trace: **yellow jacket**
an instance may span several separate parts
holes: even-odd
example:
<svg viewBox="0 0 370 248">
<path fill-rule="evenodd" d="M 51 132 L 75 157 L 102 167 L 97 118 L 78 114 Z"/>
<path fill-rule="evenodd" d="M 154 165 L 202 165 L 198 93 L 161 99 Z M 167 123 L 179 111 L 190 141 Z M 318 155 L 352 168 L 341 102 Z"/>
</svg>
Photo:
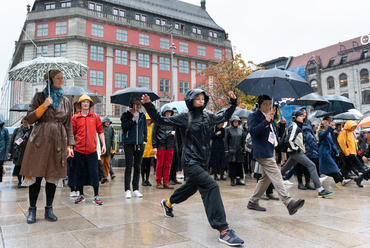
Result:
<svg viewBox="0 0 370 248">
<path fill-rule="evenodd" d="M 152 129 L 153 123 L 149 124 L 147 122 L 147 141 L 145 147 L 145 149 L 143 153 L 143 158 L 150 158 L 154 157 L 152 142 Z M 149 115 L 146 112 L 146 120 L 150 119 Z"/>
<path fill-rule="evenodd" d="M 114 137 L 115 143 L 115 149 L 113 150 L 111 145 L 111 152 L 110 150 L 111 154 L 115 154 L 117 150 L 117 141 L 116 137 Z"/>
<path fill-rule="evenodd" d="M 347 121 L 345 125 L 344 124 L 344 129 L 342 130 L 338 136 L 337 140 L 341 148 L 345 155 L 345 156 L 349 156 L 350 154 L 357 155 L 358 146 L 357 145 L 357 141 L 351 128 L 354 126 L 358 127 L 357 126 L 356 123 L 352 121 Z"/>
</svg>

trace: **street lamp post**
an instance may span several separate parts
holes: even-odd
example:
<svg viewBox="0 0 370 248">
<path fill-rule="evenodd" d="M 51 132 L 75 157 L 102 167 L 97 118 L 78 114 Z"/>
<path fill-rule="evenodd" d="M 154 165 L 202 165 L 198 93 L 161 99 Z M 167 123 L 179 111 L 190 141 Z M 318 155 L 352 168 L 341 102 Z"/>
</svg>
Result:
<svg viewBox="0 0 370 248">
<path fill-rule="evenodd" d="M 174 49 L 176 49 L 176 47 L 174 43 L 173 42 L 173 26 L 171 25 L 165 25 L 170 29 L 168 30 L 170 33 L 170 40 L 171 58 L 171 66 L 170 70 L 171 74 L 171 92 L 172 94 L 171 101 L 175 101 L 175 95 L 173 91 L 174 87 L 173 86 L 174 82 L 173 78 L 173 61 Z"/>
</svg>

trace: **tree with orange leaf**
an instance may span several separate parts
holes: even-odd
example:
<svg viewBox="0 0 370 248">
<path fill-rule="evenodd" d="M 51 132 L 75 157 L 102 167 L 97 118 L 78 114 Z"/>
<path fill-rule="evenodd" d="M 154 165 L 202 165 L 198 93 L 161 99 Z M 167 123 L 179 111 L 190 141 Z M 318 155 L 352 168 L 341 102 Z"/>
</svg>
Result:
<svg viewBox="0 0 370 248">
<path fill-rule="evenodd" d="M 210 99 L 209 102 L 208 107 L 211 111 L 216 112 L 228 106 L 228 91 L 234 91 L 238 99 L 238 106 L 242 108 L 252 109 L 257 97 L 253 96 L 248 96 L 234 87 L 255 70 L 264 68 L 256 65 L 251 60 L 247 63 L 243 60 L 241 54 L 235 54 L 234 58 L 220 60 L 218 64 L 214 65 L 211 64 L 198 75 L 203 75 L 203 81 L 196 84 L 196 88 L 201 88 L 206 91 Z"/>
</svg>

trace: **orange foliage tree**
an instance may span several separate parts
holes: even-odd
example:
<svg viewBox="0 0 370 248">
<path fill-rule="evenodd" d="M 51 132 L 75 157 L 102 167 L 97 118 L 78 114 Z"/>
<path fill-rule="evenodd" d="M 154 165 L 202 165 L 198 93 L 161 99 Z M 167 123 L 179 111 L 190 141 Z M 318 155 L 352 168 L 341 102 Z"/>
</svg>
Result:
<svg viewBox="0 0 370 248">
<path fill-rule="evenodd" d="M 240 82 L 249 75 L 256 69 L 263 69 L 263 67 L 255 65 L 252 61 L 245 62 L 240 54 L 235 53 L 234 58 L 220 60 L 218 64 L 214 65 L 210 64 L 208 67 L 198 74 L 203 76 L 203 81 L 196 84 L 196 88 L 201 88 L 206 91 L 210 99 L 207 108 L 214 112 L 216 112 L 223 108 L 227 107 L 229 99 L 228 94 L 229 91 L 234 91 L 238 99 L 238 107 L 245 108 L 252 110 L 252 109 L 257 97 L 255 96 L 246 95 L 234 87 Z"/>
</svg>

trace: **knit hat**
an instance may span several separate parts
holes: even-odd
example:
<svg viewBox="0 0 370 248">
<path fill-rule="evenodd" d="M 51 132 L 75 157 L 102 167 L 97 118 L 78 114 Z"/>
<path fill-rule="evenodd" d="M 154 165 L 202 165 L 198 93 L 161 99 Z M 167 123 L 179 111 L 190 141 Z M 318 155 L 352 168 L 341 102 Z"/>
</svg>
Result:
<svg viewBox="0 0 370 248">
<path fill-rule="evenodd" d="M 296 120 L 298 116 L 304 115 L 302 111 L 298 110 L 297 110 L 293 112 L 292 115 L 292 120 L 294 118 Z"/>
</svg>

